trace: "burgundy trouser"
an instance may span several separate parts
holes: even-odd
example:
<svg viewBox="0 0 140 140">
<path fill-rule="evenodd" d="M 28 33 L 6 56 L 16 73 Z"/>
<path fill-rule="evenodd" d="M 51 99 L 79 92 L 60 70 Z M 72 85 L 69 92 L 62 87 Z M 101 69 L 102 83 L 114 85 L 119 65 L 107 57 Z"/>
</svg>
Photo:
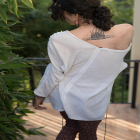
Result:
<svg viewBox="0 0 140 140">
<path fill-rule="evenodd" d="M 79 140 L 97 140 L 97 136 L 96 134 L 97 128 L 99 124 L 102 120 L 92 121 L 87 121 L 75 120 L 69 119 L 65 111 L 61 112 L 60 113 L 65 120 L 66 121 L 66 125 L 62 127 L 62 129 L 58 135 L 57 134 L 56 140 L 75 140 L 76 136 L 76 135 L 79 131 Z"/>
</svg>

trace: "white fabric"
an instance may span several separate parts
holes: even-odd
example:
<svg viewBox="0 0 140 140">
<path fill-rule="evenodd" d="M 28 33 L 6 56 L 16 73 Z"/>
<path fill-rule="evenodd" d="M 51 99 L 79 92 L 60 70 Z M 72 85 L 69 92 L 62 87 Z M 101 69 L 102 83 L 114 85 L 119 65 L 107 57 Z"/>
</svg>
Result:
<svg viewBox="0 0 140 140">
<path fill-rule="evenodd" d="M 114 81 L 120 72 L 126 68 L 127 64 L 123 61 L 124 57 L 130 49 L 132 44 L 132 42 L 127 49 L 123 50 L 116 50 L 105 48 L 99 48 L 93 45 L 78 38 L 72 34 L 68 30 L 63 32 L 59 32 L 52 35 L 49 40 L 48 45 L 48 54 L 50 59 L 52 63 L 48 65 L 37 89 L 35 89 L 34 93 L 45 98 L 44 102 L 51 103 L 54 109 L 58 111 L 65 111 L 70 119 L 79 120 L 91 121 L 104 119 L 105 114 L 108 106 L 110 102 L 110 97 Z"/>
</svg>

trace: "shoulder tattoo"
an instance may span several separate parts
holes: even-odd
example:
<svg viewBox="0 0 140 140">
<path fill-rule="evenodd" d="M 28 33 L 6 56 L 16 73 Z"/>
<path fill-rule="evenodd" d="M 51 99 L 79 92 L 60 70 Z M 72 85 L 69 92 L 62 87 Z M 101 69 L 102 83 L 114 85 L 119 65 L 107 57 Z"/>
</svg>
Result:
<svg viewBox="0 0 140 140">
<path fill-rule="evenodd" d="M 87 38 L 84 38 L 85 41 L 92 40 L 97 40 L 104 39 L 113 38 L 116 36 L 114 35 L 106 35 L 103 33 L 105 32 L 99 29 L 95 28 L 91 31 L 90 30 L 91 36 Z"/>
</svg>

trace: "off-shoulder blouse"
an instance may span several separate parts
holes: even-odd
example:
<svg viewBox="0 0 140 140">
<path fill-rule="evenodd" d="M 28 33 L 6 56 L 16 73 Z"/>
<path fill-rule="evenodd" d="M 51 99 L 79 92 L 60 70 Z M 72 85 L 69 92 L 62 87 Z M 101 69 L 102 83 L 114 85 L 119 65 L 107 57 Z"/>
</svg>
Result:
<svg viewBox="0 0 140 140">
<path fill-rule="evenodd" d="M 67 30 L 56 33 L 50 36 L 48 44 L 48 54 L 51 61 L 47 67 L 43 76 L 38 86 L 34 91 L 36 95 L 45 97 L 44 103 L 51 103 L 54 109 L 58 111 L 65 111 L 70 119 L 79 120 L 91 121 L 104 119 L 105 114 L 110 102 L 110 98 L 113 85 L 115 80 L 119 73 L 125 69 L 128 65 L 123 60 L 125 56 L 131 48 L 132 42 L 127 49 L 123 50 L 117 50 L 105 48 L 100 48 L 96 46 L 82 40 L 78 38 L 72 34 Z"/>
</svg>

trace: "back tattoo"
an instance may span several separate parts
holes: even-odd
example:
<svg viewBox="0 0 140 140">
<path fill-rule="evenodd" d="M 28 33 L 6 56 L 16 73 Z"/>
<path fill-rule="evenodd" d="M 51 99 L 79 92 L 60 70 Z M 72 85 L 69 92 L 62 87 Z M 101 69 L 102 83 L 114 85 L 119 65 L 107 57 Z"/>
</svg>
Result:
<svg viewBox="0 0 140 140">
<path fill-rule="evenodd" d="M 95 28 L 91 31 L 90 30 L 91 36 L 87 38 L 82 39 L 86 41 L 91 40 L 97 40 L 104 39 L 113 38 L 116 36 L 114 35 L 105 35 L 103 30 Z"/>
</svg>

